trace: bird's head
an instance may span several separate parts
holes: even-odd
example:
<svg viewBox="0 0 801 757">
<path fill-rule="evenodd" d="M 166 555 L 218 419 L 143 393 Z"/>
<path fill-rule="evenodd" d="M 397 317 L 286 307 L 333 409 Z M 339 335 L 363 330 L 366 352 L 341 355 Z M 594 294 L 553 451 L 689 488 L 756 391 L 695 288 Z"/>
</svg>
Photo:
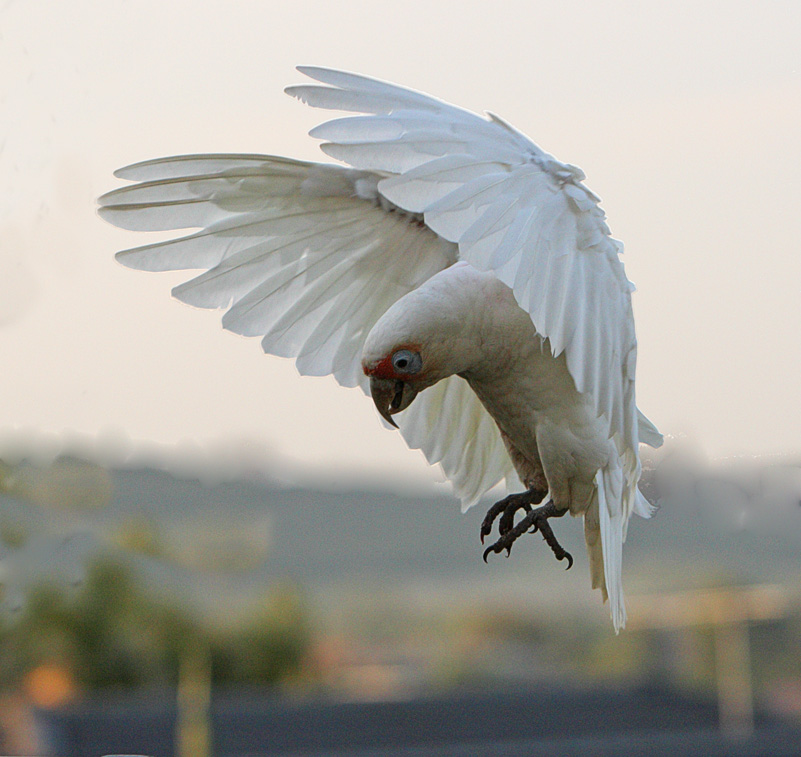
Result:
<svg viewBox="0 0 801 757">
<path fill-rule="evenodd" d="M 425 385 L 425 376 L 422 345 L 413 343 L 393 345 L 380 359 L 363 360 L 363 369 L 370 381 L 370 391 L 378 412 L 388 423 L 397 428 L 392 415 L 407 408 Z"/>
<path fill-rule="evenodd" d="M 408 407 L 419 392 L 449 376 L 467 370 L 475 353 L 475 340 L 471 339 L 470 318 L 461 313 L 461 309 L 431 293 L 426 287 L 406 295 L 390 307 L 374 326 L 366 340 L 362 356 L 362 367 L 365 375 L 369 377 L 371 394 L 379 414 L 389 423 L 398 428 L 392 416 Z"/>
</svg>

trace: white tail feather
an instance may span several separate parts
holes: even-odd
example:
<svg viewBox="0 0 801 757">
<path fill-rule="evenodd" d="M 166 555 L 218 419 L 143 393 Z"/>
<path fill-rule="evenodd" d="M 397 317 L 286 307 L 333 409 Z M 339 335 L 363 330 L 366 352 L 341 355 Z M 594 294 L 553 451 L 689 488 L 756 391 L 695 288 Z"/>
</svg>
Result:
<svg viewBox="0 0 801 757">
<path fill-rule="evenodd" d="M 626 508 L 620 506 L 623 494 L 623 472 L 621 468 L 606 467 L 598 471 L 596 478 L 598 498 L 598 509 L 603 557 L 606 592 L 609 599 L 611 617 L 616 634 L 625 627 L 626 614 L 622 583 L 622 548 L 624 537 L 625 524 L 628 518 L 624 513 Z"/>
<path fill-rule="evenodd" d="M 592 589 L 600 589 L 604 602 L 608 599 L 605 580 L 603 553 L 599 517 L 598 499 L 596 496 L 584 515 L 584 527 L 585 539 L 589 561 L 591 583 Z"/>
</svg>

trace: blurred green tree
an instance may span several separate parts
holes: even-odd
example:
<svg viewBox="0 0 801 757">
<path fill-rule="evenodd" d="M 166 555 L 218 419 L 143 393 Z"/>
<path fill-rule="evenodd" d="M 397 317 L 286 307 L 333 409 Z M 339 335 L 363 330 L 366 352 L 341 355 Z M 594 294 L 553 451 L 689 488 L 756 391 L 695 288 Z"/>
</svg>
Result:
<svg viewBox="0 0 801 757">
<path fill-rule="evenodd" d="M 31 592 L 28 603 L 14 622 L 0 620 L 0 690 L 18 690 L 31 672 L 43 666 L 55 666 L 68 672 L 78 690 L 90 690 L 176 685 L 180 662 L 188 647 L 206 646 L 212 660 L 212 683 L 274 685 L 297 676 L 303 669 L 311 639 L 310 624 L 298 590 L 286 584 L 274 587 L 252 617 L 221 630 L 183 606 L 167 603 L 153 596 L 125 564 L 105 558 L 90 567 L 83 589 L 70 600 L 61 589 L 43 585 Z"/>
</svg>

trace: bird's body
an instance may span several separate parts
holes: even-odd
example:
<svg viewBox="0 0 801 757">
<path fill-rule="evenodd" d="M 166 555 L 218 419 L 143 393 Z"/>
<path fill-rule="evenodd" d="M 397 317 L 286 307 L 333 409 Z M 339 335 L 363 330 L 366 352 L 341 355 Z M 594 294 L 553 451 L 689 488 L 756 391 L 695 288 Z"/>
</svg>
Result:
<svg viewBox="0 0 801 757">
<path fill-rule="evenodd" d="M 441 271 L 393 305 L 377 323 L 366 340 L 362 362 L 366 373 L 371 376 L 387 355 L 402 346 L 412 345 L 420 349 L 423 364 L 433 368 L 415 377 L 417 392 L 453 374 L 465 380 L 497 425 L 508 454 L 519 479 L 527 489 L 547 491 L 557 510 L 585 516 L 585 537 L 590 561 L 592 585 L 608 595 L 604 579 L 596 475 L 619 455 L 587 396 L 577 391 L 563 355 L 554 356 L 545 339 L 536 330 L 528 314 L 519 307 L 511 290 L 491 273 L 479 271 L 462 261 Z M 382 373 L 380 378 L 396 380 L 399 376 Z"/>
<path fill-rule="evenodd" d="M 294 358 L 301 374 L 332 374 L 342 384 L 370 391 L 382 417 L 433 463 L 439 463 L 466 509 L 503 479 L 528 491 L 492 506 L 481 529 L 482 541 L 501 512 L 500 537 L 486 552 L 506 549 L 529 528 L 540 531 L 559 559 L 566 558 L 546 520 L 569 511 L 584 518 L 592 584 L 609 597 L 615 630 L 625 623 L 621 575 L 622 547 L 630 514 L 649 515 L 649 507 L 638 491 L 640 440 L 658 447 L 662 436 L 636 408 L 634 386 L 636 351 L 630 285 L 618 256 L 623 246 L 611 238 L 596 196 L 582 184 L 583 172 L 552 157 L 496 116 L 484 118 L 395 85 L 330 69 L 304 67 L 299 70 L 322 83 L 292 87 L 287 92 L 314 106 L 367 114 L 328 121 L 311 132 L 326 141 L 322 150 L 352 167 L 304 162 L 264 155 L 192 155 L 148 161 L 117 171 L 118 176 L 140 182 L 102 196 L 100 214 L 116 225 L 137 230 L 200 228 L 187 236 L 118 253 L 127 266 L 149 270 L 200 269 L 204 272 L 174 290 L 174 296 L 195 306 L 227 309 L 222 325 L 240 334 L 261 336 L 264 351 Z M 549 493 L 549 504 L 532 510 Z M 528 513 L 514 524 L 518 509 Z"/>
<path fill-rule="evenodd" d="M 527 487 L 547 488 L 558 509 L 581 515 L 588 507 L 595 491 L 595 473 L 607 463 L 612 445 L 588 398 L 577 391 L 563 355 L 555 357 L 524 311 L 517 305 L 511 290 L 490 273 L 480 272 L 463 261 L 444 270 L 398 301 L 375 326 L 366 342 L 363 358 L 366 372 L 386 355 L 387 333 L 391 342 L 399 331 L 406 335 L 402 340 L 426 345 L 422 363 L 448 364 L 448 370 L 466 380 L 499 428 L 521 482 Z M 423 377 L 421 389 L 445 377 L 439 372 Z"/>
</svg>

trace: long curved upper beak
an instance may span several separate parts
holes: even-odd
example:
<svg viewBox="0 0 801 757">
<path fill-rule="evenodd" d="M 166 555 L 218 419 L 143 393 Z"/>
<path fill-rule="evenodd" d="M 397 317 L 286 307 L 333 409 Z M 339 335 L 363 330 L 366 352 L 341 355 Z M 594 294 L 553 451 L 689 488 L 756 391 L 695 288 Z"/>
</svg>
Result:
<svg viewBox="0 0 801 757">
<path fill-rule="evenodd" d="M 400 380 L 385 379 L 370 377 L 370 391 L 375 405 L 380 415 L 393 427 L 398 428 L 391 414 L 399 412 L 409 406 L 417 393 L 410 385 Z"/>
</svg>

